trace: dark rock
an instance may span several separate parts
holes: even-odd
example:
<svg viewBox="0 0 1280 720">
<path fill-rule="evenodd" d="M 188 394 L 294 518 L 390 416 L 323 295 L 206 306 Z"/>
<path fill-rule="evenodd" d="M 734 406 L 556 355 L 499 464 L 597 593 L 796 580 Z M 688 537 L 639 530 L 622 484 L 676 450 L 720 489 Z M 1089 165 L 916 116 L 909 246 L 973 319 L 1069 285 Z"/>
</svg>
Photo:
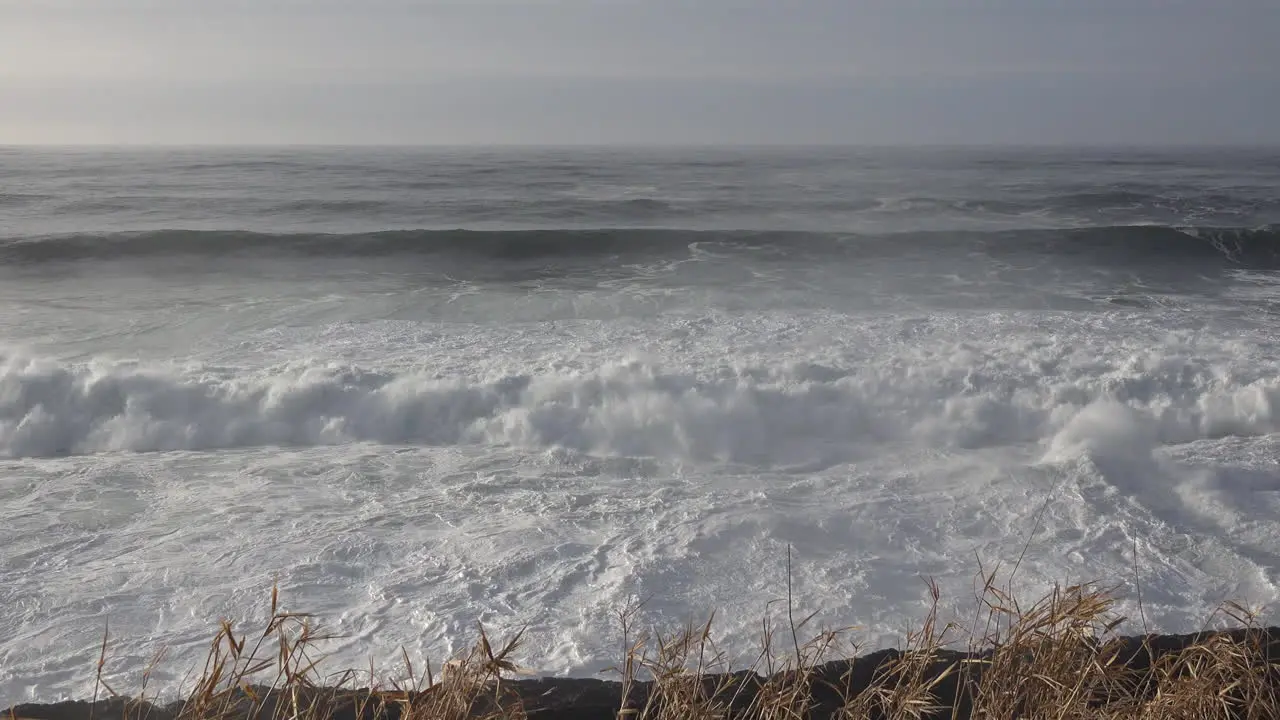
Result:
<svg viewBox="0 0 1280 720">
<path fill-rule="evenodd" d="M 543 678 L 505 681 L 477 699 L 474 715 L 481 716 L 501 707 L 521 706 L 530 720 L 614 720 L 623 708 L 641 710 L 650 701 L 651 685 L 634 682 L 624 703 L 622 682 L 573 678 Z M 1134 680 L 1133 688 L 1143 695 L 1152 692 L 1150 670 L 1163 657 L 1214 638 L 1255 642 L 1268 661 L 1280 661 L 1280 627 L 1247 631 L 1209 632 L 1180 635 L 1156 635 L 1116 638 L 1104 647 L 1116 653 L 1116 664 L 1127 668 Z M 808 717 L 819 720 L 838 717 L 847 697 L 855 697 L 883 677 L 904 654 L 896 650 L 883 650 L 855 659 L 828 662 L 809 671 Z M 174 720 L 182 713 L 182 701 L 162 706 L 115 697 L 95 704 L 83 701 L 19 705 L 0 713 L 0 719 L 37 720 Z M 336 720 L 401 720 L 405 700 L 421 704 L 433 690 L 400 698 L 372 695 L 368 690 L 300 689 L 298 702 L 322 710 L 316 715 Z M 969 718 L 974 689 L 981 677 L 982 663 L 969 663 L 964 673 L 952 672 L 937 683 L 933 691 L 940 707 L 934 718 Z M 723 699 L 730 718 L 747 710 L 769 678 L 746 672 L 700 678 L 704 693 L 709 695 L 714 688 L 727 684 L 731 689 Z M 228 719 L 267 720 L 274 717 L 279 703 L 292 701 L 267 688 L 253 688 L 253 696 L 240 692 L 233 700 Z M 937 679 L 966 660 L 989 659 L 992 651 L 975 654 L 940 650 L 923 673 L 927 679 Z M 1280 673 L 1274 671 L 1266 677 L 1280 696 Z M 1098 698 L 1096 704 L 1105 704 L 1107 698 Z"/>
<path fill-rule="evenodd" d="M 15 717 L 21 720 L 122 720 L 133 720 L 171 720 L 173 714 L 169 709 L 146 702 L 141 703 L 129 698 L 112 698 L 94 703 L 86 701 L 67 701 L 50 704 L 28 704 L 18 705 L 3 711 L 4 718 Z"/>
</svg>

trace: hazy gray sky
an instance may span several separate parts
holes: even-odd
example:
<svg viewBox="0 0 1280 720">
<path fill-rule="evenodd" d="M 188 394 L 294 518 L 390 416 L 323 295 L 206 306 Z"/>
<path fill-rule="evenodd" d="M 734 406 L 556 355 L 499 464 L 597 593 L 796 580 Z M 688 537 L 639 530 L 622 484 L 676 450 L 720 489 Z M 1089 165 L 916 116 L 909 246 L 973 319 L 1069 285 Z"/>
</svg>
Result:
<svg viewBox="0 0 1280 720">
<path fill-rule="evenodd" d="M 507 0 L 0 0 L 0 143 L 869 143 L 1280 143 L 1280 0 Z"/>
</svg>

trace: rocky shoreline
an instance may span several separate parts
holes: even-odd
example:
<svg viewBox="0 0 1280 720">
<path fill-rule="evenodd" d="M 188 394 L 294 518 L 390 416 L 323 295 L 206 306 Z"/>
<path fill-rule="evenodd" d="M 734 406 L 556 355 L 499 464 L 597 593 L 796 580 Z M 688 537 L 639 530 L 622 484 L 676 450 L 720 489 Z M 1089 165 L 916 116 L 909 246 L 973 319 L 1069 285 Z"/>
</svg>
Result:
<svg viewBox="0 0 1280 720">
<path fill-rule="evenodd" d="M 570 678 L 544 678 L 523 680 L 503 680 L 499 687 L 480 693 L 469 716 L 481 717 L 521 707 L 524 717 L 571 720 L 599 720 L 619 717 L 621 708 L 642 709 L 655 687 L 649 682 L 636 682 L 627 687 L 619 681 Z M 1109 641 L 1108 648 L 1115 650 L 1113 666 L 1128 673 L 1130 692 L 1153 693 L 1152 670 L 1164 658 L 1216 640 L 1234 642 L 1258 652 L 1267 691 L 1280 698 L 1280 673 L 1271 663 L 1280 663 L 1280 627 L 1173 635 L 1127 636 Z M 389 693 L 372 694 L 367 690 L 313 688 L 299 690 L 301 698 L 258 688 L 239 694 L 234 704 L 219 715 L 219 720 L 257 720 L 288 716 L 277 713 L 285 701 L 298 702 L 311 709 L 307 717 L 334 720 L 402 720 L 404 708 L 421 703 L 433 690 L 416 695 Z M 810 670 L 808 676 L 789 680 L 808 680 L 808 718 L 835 719 L 847 699 L 869 688 L 903 657 L 902 651 L 884 650 L 851 659 L 824 663 Z M 85 701 L 17 705 L 0 713 L 0 717 L 21 720 L 177 720 L 194 716 L 181 701 L 161 705 L 124 698 L 114 698 L 93 703 Z M 924 678 L 932 684 L 936 706 L 922 717 L 970 718 L 973 691 L 992 650 L 977 654 L 938 650 L 921 669 Z M 770 679 L 745 672 L 728 675 L 705 675 L 700 680 L 708 692 L 730 679 L 735 690 L 724 697 L 728 718 L 746 710 Z M 1095 703 L 1105 705 L 1109 699 L 1100 696 Z M 968 669 L 964 674 L 953 670 L 962 666 Z"/>
</svg>

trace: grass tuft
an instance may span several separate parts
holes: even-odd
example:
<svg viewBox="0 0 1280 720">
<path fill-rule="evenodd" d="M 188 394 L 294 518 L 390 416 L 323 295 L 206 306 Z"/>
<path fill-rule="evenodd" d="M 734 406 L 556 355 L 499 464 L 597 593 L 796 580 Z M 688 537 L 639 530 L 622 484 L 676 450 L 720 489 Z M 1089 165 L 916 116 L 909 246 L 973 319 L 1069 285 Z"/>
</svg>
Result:
<svg viewBox="0 0 1280 720">
<path fill-rule="evenodd" d="M 101 677 L 108 657 L 109 634 L 104 631 L 93 702 L 55 711 L 55 706 L 17 706 L 4 714 L 29 720 L 522 720 L 526 718 L 618 718 L 622 720 L 904 720 L 978 718 L 985 720 L 1192 720 L 1280 718 L 1280 632 L 1260 625 L 1260 611 L 1228 602 L 1209 620 L 1223 622 L 1233 629 L 1182 636 L 1122 636 L 1111 590 L 1088 584 L 1058 587 L 1031 604 L 1020 603 L 1010 587 L 997 586 L 995 572 L 980 573 L 972 626 L 940 622 L 940 589 L 929 581 L 930 608 L 900 648 L 858 656 L 850 628 L 802 634 L 813 616 L 796 621 L 788 592 L 785 628 L 762 620 L 758 651 L 746 667 L 733 669 L 714 639 L 714 617 L 670 631 L 640 628 L 638 604 L 618 612 L 623 655 L 614 680 L 526 679 L 517 660 L 524 632 L 497 641 L 481 626 L 470 649 L 436 666 L 415 667 L 402 650 L 403 670 L 392 679 L 379 679 L 372 665 L 365 671 L 323 672 L 319 647 L 328 639 L 309 614 L 281 611 L 278 588 L 271 589 L 271 619 L 258 631 L 239 635 L 230 621 L 220 623 L 200 673 L 182 701 L 162 706 L 146 699 L 147 682 L 163 653 L 146 669 L 137 698 L 121 698 Z"/>
</svg>

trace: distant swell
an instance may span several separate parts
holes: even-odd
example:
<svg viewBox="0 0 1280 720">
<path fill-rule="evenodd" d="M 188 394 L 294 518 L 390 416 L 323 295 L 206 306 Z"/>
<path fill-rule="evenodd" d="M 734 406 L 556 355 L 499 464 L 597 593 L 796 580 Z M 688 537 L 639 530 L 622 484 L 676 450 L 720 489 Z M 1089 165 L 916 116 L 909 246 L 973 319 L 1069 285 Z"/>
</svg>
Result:
<svg viewBox="0 0 1280 720">
<path fill-rule="evenodd" d="M 568 449 L 595 454 L 781 465 L 841 459 L 867 445 L 907 439 L 933 446 L 976 448 L 1046 441 L 1082 410 L 1101 402 L 1127 404 L 1159 443 L 1183 443 L 1207 437 L 1260 435 L 1280 430 L 1280 385 L 1265 370 L 1253 379 L 1224 385 L 1219 372 L 1199 358 L 1166 356 L 1144 366 L 1119 363 L 1102 374 L 1097 358 L 1084 358 L 1058 375 L 1030 382 L 1018 353 L 982 358 L 959 352 L 923 363 L 846 369 L 800 362 L 772 368 L 726 366 L 711 372 L 669 371 L 644 363 L 623 361 L 580 372 L 441 379 L 430 374 L 373 372 L 352 368 L 294 366 L 248 375 L 191 374 L 116 364 L 73 365 L 14 357 L 0 360 L 0 452 L 11 457 L 286 446 L 321 446 L 361 442 L 426 446 L 481 445 Z"/>
<path fill-rule="evenodd" d="M 0 262 L 19 263 L 194 256 L 407 256 L 471 258 L 506 261 L 685 254 L 695 245 L 719 246 L 728 251 L 765 249 L 775 253 L 795 252 L 808 256 L 880 256 L 915 253 L 981 252 L 996 255 L 1018 254 L 1067 255 L 1104 262 L 1197 259 L 1280 267 L 1280 228 L 1273 226 L 1254 228 L 1180 228 L 1161 226 L 1108 226 L 1077 229 L 931 232 L 876 235 L 765 231 L 705 231 L 662 229 L 585 229 L 489 231 L 451 230 L 418 230 L 339 234 L 276 234 L 239 231 L 176 230 L 0 239 Z"/>
</svg>

